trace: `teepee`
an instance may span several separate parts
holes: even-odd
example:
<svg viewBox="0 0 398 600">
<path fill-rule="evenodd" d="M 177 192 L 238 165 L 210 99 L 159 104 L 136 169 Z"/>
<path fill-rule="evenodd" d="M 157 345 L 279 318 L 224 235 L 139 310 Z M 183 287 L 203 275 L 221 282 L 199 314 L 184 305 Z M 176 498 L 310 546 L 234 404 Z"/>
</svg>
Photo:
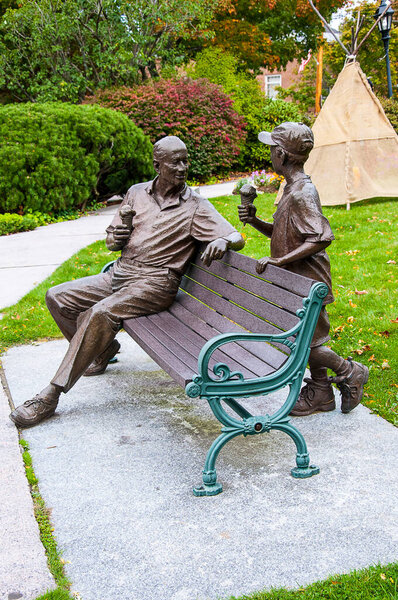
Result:
<svg viewBox="0 0 398 600">
<path fill-rule="evenodd" d="M 323 106 L 312 128 L 315 144 L 305 165 L 305 171 L 311 178 L 318 190 L 322 205 L 346 205 L 369 198 L 380 197 L 398 197 L 398 136 L 387 118 L 379 101 L 373 92 L 358 62 L 352 61 L 345 65 Z"/>
</svg>

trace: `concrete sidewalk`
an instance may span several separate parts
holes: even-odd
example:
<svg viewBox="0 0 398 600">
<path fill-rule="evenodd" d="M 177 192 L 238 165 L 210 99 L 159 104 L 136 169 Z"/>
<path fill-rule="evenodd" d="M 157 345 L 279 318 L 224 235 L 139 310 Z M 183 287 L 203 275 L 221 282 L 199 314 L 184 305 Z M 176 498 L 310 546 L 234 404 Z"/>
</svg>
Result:
<svg viewBox="0 0 398 600">
<path fill-rule="evenodd" d="M 296 588 L 337 573 L 343 573 L 379 562 L 384 564 L 398 559 L 398 483 L 396 459 L 398 452 L 398 430 L 362 405 L 346 416 L 339 411 L 293 420 L 307 440 L 312 463 L 320 465 L 320 474 L 304 481 L 291 478 L 290 470 L 295 464 L 295 446 L 287 435 L 277 432 L 253 438 L 237 438 L 222 450 L 216 468 L 225 492 L 213 498 L 195 498 L 191 486 L 200 483 L 205 454 L 221 428 L 204 400 L 187 398 L 182 390 L 122 331 L 118 336 L 122 346 L 118 364 L 110 365 L 104 375 L 94 378 L 82 378 L 68 394 L 62 397 L 55 417 L 23 433 L 29 443 L 40 490 L 48 507 L 73 589 L 85 600 L 215 600 L 281 586 Z M 17 405 L 46 384 L 68 346 L 64 339 L 51 342 L 12 348 L 3 359 L 13 399 Z M 248 399 L 244 405 L 256 415 L 275 411 L 284 395 Z"/>
</svg>

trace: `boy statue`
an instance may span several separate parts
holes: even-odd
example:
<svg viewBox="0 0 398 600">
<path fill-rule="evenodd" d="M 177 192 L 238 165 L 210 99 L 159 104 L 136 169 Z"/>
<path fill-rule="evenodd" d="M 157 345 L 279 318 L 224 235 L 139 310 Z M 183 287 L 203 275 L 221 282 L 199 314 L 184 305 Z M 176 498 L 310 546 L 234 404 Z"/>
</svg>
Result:
<svg viewBox="0 0 398 600">
<path fill-rule="evenodd" d="M 260 259 L 257 264 L 257 272 L 262 273 L 268 263 L 325 283 L 329 287 L 329 292 L 324 301 L 324 305 L 334 301 L 331 283 L 330 263 L 325 248 L 333 241 L 334 237 L 327 218 L 323 215 L 318 193 L 309 176 L 305 174 L 303 167 L 314 144 L 313 134 L 310 128 L 301 123 L 285 122 L 278 126 L 271 132 L 261 132 L 258 137 L 260 141 L 271 146 L 271 158 L 274 171 L 285 178 L 286 183 L 272 223 L 262 221 L 256 215 L 256 207 L 249 203 L 238 207 L 240 220 L 250 225 L 271 239 L 271 256 Z M 341 409 L 343 413 L 348 413 L 360 403 L 369 373 L 367 367 L 349 358 L 345 360 L 324 344 L 330 339 L 329 333 L 330 325 L 325 306 L 323 305 L 310 347 L 309 365 L 311 377 L 304 379 L 306 385 L 302 388 L 297 402 L 290 414 L 297 416 L 306 416 L 318 411 L 330 411 L 336 408 L 332 382 L 336 384 L 341 393 Z M 327 368 L 337 373 L 335 377 L 328 377 Z"/>
<path fill-rule="evenodd" d="M 101 375 L 121 346 L 115 337 L 122 325 L 123 320 L 162 311 L 171 305 L 177 293 L 181 278 L 199 242 L 208 242 L 201 258 L 206 265 L 223 256 L 229 247 L 238 251 L 244 244 L 243 237 L 216 210 L 210 202 L 197 194 L 186 185 L 188 166 L 187 147 L 177 136 L 166 136 L 154 144 L 153 161 L 157 176 L 154 180 L 132 186 L 128 191 L 120 209 L 107 229 L 106 245 L 110 251 L 121 251 L 121 255 L 108 272 L 61 284 L 49 289 L 46 296 L 46 303 L 53 317 L 69 343 L 69 348 L 52 380 L 41 392 L 15 409 L 9 417 L 19 427 L 30 427 L 54 415 L 61 393 L 67 393 L 82 375 Z"/>
</svg>

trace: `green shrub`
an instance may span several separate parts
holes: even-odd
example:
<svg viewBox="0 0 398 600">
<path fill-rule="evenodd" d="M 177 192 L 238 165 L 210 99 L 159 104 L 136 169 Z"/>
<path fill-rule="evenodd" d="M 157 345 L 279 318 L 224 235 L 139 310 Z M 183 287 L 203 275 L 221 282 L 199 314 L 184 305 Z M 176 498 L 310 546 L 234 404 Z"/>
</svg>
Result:
<svg viewBox="0 0 398 600">
<path fill-rule="evenodd" d="M 265 105 L 259 116 L 259 121 L 252 124 L 252 133 L 248 136 L 246 150 L 246 163 L 250 166 L 257 166 L 262 167 L 266 164 L 271 164 L 270 153 L 270 147 L 258 141 L 258 133 L 262 131 L 270 131 L 283 122 L 288 121 L 298 122 L 302 121 L 302 116 L 300 111 L 296 104 L 276 98 L 274 99 L 266 99 Z"/>
<path fill-rule="evenodd" d="M 4 214 L 0 214 L 0 235 L 5 235 L 9 234 L 23 231 L 32 230 L 36 228 L 38 224 L 34 216 L 28 215 L 23 215 L 16 214 L 6 213 Z"/>
<path fill-rule="evenodd" d="M 398 101 L 393 98 L 386 99 L 388 98 L 379 98 L 380 101 L 383 107 L 384 111 L 390 122 L 393 127 L 398 135 Z"/>
<path fill-rule="evenodd" d="M 233 99 L 233 108 L 245 119 L 246 142 L 239 157 L 239 168 L 248 169 L 256 165 L 256 156 L 252 157 L 254 144 L 255 149 L 258 142 L 257 137 L 262 116 L 266 104 L 266 100 L 257 79 L 239 71 L 237 59 L 232 54 L 217 47 L 206 49 L 196 56 L 194 66 L 187 70 L 194 78 L 206 78 L 213 83 L 221 85 L 225 93 Z"/>
<path fill-rule="evenodd" d="M 96 103 L 122 112 L 129 116 L 150 138 L 154 142 L 167 135 L 178 135 L 186 144 L 189 152 L 190 168 L 189 175 L 191 179 L 203 180 L 214 174 L 226 172 L 236 163 L 245 138 L 243 118 L 232 108 L 233 100 L 223 92 L 220 86 L 211 83 L 205 79 L 192 80 L 187 78 L 178 80 L 159 80 L 131 88 L 121 88 L 99 91 L 96 96 L 88 98 L 87 102 Z"/>
<path fill-rule="evenodd" d="M 0 107 L 0 213 L 31 209 L 43 212 L 59 211 L 86 205 L 87 201 L 122 191 L 132 184 L 149 178 L 152 173 L 151 144 L 141 130 L 122 114 L 96 106 L 76 106 L 63 103 L 28 104 L 7 105 Z"/>
</svg>

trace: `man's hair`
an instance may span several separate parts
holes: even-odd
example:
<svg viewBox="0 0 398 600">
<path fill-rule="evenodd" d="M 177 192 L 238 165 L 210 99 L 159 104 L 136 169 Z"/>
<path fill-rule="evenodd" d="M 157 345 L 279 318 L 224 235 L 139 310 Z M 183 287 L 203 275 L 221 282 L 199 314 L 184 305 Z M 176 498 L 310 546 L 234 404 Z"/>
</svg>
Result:
<svg viewBox="0 0 398 600">
<path fill-rule="evenodd" d="M 164 159 L 166 155 L 172 152 L 182 150 L 187 150 L 185 143 L 177 136 L 166 136 L 155 143 L 153 147 L 153 160 L 158 162 Z"/>
</svg>

